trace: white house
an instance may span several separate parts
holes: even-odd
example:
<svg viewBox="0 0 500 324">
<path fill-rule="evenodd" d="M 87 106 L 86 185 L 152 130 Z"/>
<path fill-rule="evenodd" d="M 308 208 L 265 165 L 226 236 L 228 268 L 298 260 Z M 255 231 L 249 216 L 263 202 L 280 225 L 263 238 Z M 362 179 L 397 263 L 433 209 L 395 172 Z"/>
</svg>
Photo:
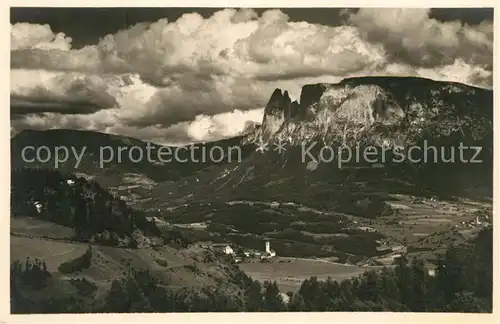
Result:
<svg viewBox="0 0 500 324">
<path fill-rule="evenodd" d="M 39 201 L 35 201 L 34 204 L 35 207 L 37 211 L 37 213 L 40 213 L 42 210 L 43 206 Z"/>
<path fill-rule="evenodd" d="M 225 246 L 224 250 L 223 250 L 225 254 L 229 255 L 233 255 L 234 254 L 234 250 L 228 245 L 226 246 Z"/>
</svg>

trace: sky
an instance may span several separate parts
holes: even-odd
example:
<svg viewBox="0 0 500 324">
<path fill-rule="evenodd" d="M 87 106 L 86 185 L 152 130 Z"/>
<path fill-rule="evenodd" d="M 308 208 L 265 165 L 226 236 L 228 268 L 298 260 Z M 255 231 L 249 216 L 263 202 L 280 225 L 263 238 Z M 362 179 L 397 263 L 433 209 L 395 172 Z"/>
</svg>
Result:
<svg viewBox="0 0 500 324">
<path fill-rule="evenodd" d="M 181 144 L 219 139 L 238 135 L 262 120 L 263 108 L 275 88 L 288 90 L 292 99 L 298 99 L 302 85 L 321 82 L 337 82 L 346 77 L 369 75 L 395 75 L 428 77 L 436 80 L 455 81 L 491 89 L 493 62 L 493 10 L 482 8 L 439 9 L 379 8 L 291 8 L 269 9 L 167 8 L 11 8 L 11 133 L 15 134 L 23 129 L 65 128 L 91 130 L 130 136 L 163 144 Z"/>
</svg>

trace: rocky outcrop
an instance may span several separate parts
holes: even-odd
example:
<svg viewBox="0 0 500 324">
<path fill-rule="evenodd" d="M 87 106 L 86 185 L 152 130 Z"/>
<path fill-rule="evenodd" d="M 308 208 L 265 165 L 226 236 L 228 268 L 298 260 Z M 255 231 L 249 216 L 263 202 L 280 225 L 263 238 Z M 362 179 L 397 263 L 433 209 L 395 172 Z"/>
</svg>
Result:
<svg viewBox="0 0 500 324">
<path fill-rule="evenodd" d="M 300 103 L 291 102 L 287 92 L 276 88 L 266 107 L 262 127 L 250 136 L 247 140 L 281 141 L 296 144 L 315 139 L 330 143 L 347 144 L 362 141 L 376 145 L 401 145 L 406 146 L 427 137 L 437 138 L 458 135 L 468 138 L 483 138 L 492 134 L 492 117 L 493 98 L 492 91 L 455 83 L 434 81 L 428 79 L 408 77 L 362 77 L 345 79 L 336 85 L 325 83 L 306 85 L 301 90 Z"/>
</svg>

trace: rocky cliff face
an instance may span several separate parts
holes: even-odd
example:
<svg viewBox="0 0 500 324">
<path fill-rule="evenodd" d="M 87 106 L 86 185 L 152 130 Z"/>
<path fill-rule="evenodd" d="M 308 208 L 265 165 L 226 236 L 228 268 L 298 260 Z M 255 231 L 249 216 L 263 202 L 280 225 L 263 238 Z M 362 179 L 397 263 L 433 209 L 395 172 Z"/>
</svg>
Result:
<svg viewBox="0 0 500 324">
<path fill-rule="evenodd" d="M 337 84 L 321 84 L 305 85 L 302 89 L 299 103 L 290 101 L 287 91 L 275 90 L 265 109 L 262 127 L 248 137 L 249 141 L 262 140 L 268 142 L 283 141 L 293 145 L 316 139 L 326 143 L 351 144 L 362 142 L 377 145 L 409 145 L 425 138 L 438 138 L 457 135 L 469 139 L 482 139 L 492 135 L 493 105 L 493 96 L 491 91 L 456 83 L 440 82 L 422 78 L 404 77 L 365 77 L 345 79 Z"/>
</svg>

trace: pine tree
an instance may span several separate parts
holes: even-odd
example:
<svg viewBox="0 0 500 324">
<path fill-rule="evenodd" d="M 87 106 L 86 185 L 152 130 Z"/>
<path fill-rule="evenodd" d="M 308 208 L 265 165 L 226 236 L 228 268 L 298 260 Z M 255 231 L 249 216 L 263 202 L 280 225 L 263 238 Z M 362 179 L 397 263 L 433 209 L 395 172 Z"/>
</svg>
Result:
<svg viewBox="0 0 500 324">
<path fill-rule="evenodd" d="M 322 298 L 323 294 L 320 287 L 320 283 L 318 281 L 317 277 L 313 276 L 312 278 L 306 279 L 300 287 L 299 292 L 303 298 L 306 306 L 306 310 L 316 311 L 322 305 L 318 305 L 319 298 Z"/>
<path fill-rule="evenodd" d="M 447 304 L 455 298 L 455 294 L 462 291 L 466 291 L 468 287 L 468 282 L 474 278 L 467 276 L 465 261 L 466 262 L 464 255 L 467 253 L 465 247 L 458 248 L 453 246 L 446 251 L 444 259 L 440 263 L 438 268 L 437 279 L 438 288 L 443 294 L 444 300 Z"/>
<path fill-rule="evenodd" d="M 398 281 L 398 289 L 400 293 L 400 302 L 404 305 L 408 306 L 411 305 L 413 292 L 412 285 L 412 281 L 413 281 L 411 269 L 408 265 L 408 260 L 405 255 L 404 255 L 399 258 L 395 260 L 397 265 L 394 270 Z"/>
<path fill-rule="evenodd" d="M 427 310 L 427 302 L 428 298 L 427 294 L 428 290 L 427 283 L 428 276 L 424 266 L 424 262 L 421 260 L 414 259 L 412 263 L 413 281 L 413 296 L 410 308 L 413 311 L 419 312 L 423 312 Z"/>
<path fill-rule="evenodd" d="M 264 303 L 263 310 L 265 311 L 274 312 L 285 311 L 285 305 L 280 295 L 280 292 L 276 281 L 272 282 L 265 282 L 264 285 L 265 292 L 264 293 Z"/>
<path fill-rule="evenodd" d="M 474 290 L 477 296 L 486 299 L 490 305 L 489 307 L 490 311 L 492 306 L 493 270 L 493 232 L 491 227 L 480 232 L 474 242 L 474 254 L 476 257 L 473 266 L 472 273 L 473 271 L 473 276 L 478 278 L 476 286 Z"/>
<path fill-rule="evenodd" d="M 300 293 L 297 293 L 293 294 L 288 305 L 288 310 L 293 312 L 304 311 L 306 310 L 306 307 L 304 299 Z"/>
<path fill-rule="evenodd" d="M 399 300 L 400 296 L 397 279 L 395 275 L 394 271 L 384 267 L 380 274 L 379 285 L 379 289 L 381 293 L 385 299 L 394 300 Z"/>
<path fill-rule="evenodd" d="M 249 287 L 245 293 L 245 301 L 246 311 L 255 312 L 262 311 L 263 303 L 263 297 L 261 292 L 262 288 L 259 282 L 257 281 L 252 281 L 252 282 Z"/>
<path fill-rule="evenodd" d="M 373 271 L 368 271 L 363 274 L 359 288 L 359 292 L 358 297 L 363 301 L 377 301 L 379 296 L 378 282 L 378 278 L 377 274 Z"/>
</svg>

